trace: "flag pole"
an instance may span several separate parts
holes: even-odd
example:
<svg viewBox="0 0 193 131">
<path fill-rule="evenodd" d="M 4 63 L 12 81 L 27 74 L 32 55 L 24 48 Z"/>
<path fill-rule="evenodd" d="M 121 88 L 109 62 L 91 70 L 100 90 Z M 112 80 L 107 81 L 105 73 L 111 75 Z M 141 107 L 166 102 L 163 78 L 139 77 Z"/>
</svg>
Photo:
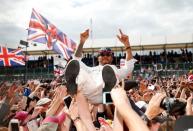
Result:
<svg viewBox="0 0 193 131">
<path fill-rule="evenodd" d="M 192 48 L 192 64 L 193 62 L 193 46 Z M 192 35 L 192 44 L 193 42 L 193 33 Z M 190 48 L 191 48 L 191 47 L 190 46 Z"/>
<path fill-rule="evenodd" d="M 142 67 L 142 37 L 140 33 L 140 64 Z"/>
<path fill-rule="evenodd" d="M 28 75 L 27 71 L 28 73 L 27 63 L 28 65 L 27 60 L 27 48 L 29 45 L 30 44 L 26 41 L 20 40 L 20 45 L 26 46 L 25 47 L 25 74 L 24 81 L 27 82 L 27 73 Z"/>
<path fill-rule="evenodd" d="M 44 51 L 46 52 L 46 57 L 48 64 L 47 62 L 47 66 L 48 76 L 49 76 L 49 49 L 46 45 L 46 49 L 48 52 Z"/>
<path fill-rule="evenodd" d="M 28 75 L 27 71 L 28 73 L 27 65 L 28 67 L 27 60 L 27 49 L 28 45 L 26 45 L 26 49 L 25 58 L 25 63 L 26 61 L 25 66 L 25 82 L 27 82 L 27 73 Z"/>
<path fill-rule="evenodd" d="M 117 47 L 117 39 L 115 39 L 115 50 L 114 55 L 116 59 L 115 58 L 116 64 L 116 66 L 118 66 L 118 62 L 117 57 L 118 57 L 117 52 L 118 52 Z M 119 60 L 119 66 L 120 64 L 120 58 Z M 116 52 L 116 56 L 115 54 Z"/>
<path fill-rule="evenodd" d="M 93 32 L 92 21 L 92 17 L 90 20 L 90 35 L 91 43 L 92 56 L 92 60 L 93 66 L 95 65 L 95 61 L 94 58 L 95 60 L 94 55 L 94 49 L 92 49 L 94 47 L 92 47 L 94 42 L 93 41 Z"/>
<path fill-rule="evenodd" d="M 168 70 L 167 66 L 168 62 L 167 57 L 167 51 L 166 47 L 167 43 L 167 36 L 165 34 L 165 44 L 164 48 L 165 56 L 165 75 L 167 75 L 167 68 Z"/>
</svg>

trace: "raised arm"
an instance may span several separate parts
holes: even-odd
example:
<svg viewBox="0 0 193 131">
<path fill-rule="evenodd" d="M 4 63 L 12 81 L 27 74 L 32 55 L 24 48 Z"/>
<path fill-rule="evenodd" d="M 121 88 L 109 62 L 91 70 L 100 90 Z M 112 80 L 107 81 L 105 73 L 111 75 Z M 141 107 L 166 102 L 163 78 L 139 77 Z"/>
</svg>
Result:
<svg viewBox="0 0 193 131">
<path fill-rule="evenodd" d="M 191 93 L 191 95 L 187 100 L 186 111 L 186 115 L 192 115 L 193 117 L 193 106 L 192 102 L 193 98 L 193 93 Z"/>
<path fill-rule="evenodd" d="M 82 33 L 80 35 L 80 42 L 75 52 L 75 57 L 81 57 L 82 55 L 83 50 L 83 46 L 86 40 L 88 39 L 89 35 L 89 29 L 86 30 Z"/>
<path fill-rule="evenodd" d="M 130 46 L 129 37 L 127 35 L 123 34 L 121 30 L 118 31 L 120 31 L 120 35 L 117 35 L 117 37 L 120 41 L 120 42 L 124 44 L 126 52 L 126 56 L 125 65 L 120 68 L 117 73 L 119 74 L 119 80 L 124 79 L 128 77 L 128 74 L 130 77 L 134 68 L 134 65 L 137 60 L 133 58 L 132 53 L 131 47 Z"/>
<path fill-rule="evenodd" d="M 127 126 L 130 129 L 128 130 L 135 131 L 149 131 L 148 127 L 147 127 L 143 121 L 132 108 L 130 104 L 126 93 L 124 89 L 124 83 L 122 79 L 122 88 L 119 84 L 118 86 L 113 88 L 111 91 L 111 95 L 113 102 L 115 106 L 115 107 L 120 114 L 120 115 L 125 122 Z"/>
<path fill-rule="evenodd" d="M 81 119 L 83 123 L 86 127 L 88 131 L 96 131 L 95 127 L 92 122 L 92 118 L 90 113 L 89 111 L 89 107 L 88 102 L 84 95 L 83 96 L 82 92 L 78 92 L 75 99 L 76 99 L 79 113 Z"/>
<path fill-rule="evenodd" d="M 130 44 L 129 39 L 129 38 L 126 34 L 122 34 L 124 33 L 120 30 L 122 29 L 119 29 L 120 35 L 117 35 L 117 39 L 118 38 L 120 42 L 124 44 L 127 55 L 126 56 L 126 60 L 128 61 L 132 59 L 133 58 Z"/>
<path fill-rule="evenodd" d="M 113 127 L 113 131 L 118 131 L 116 130 L 123 131 L 123 120 L 120 114 L 115 107 L 114 116 L 114 120 Z"/>
</svg>

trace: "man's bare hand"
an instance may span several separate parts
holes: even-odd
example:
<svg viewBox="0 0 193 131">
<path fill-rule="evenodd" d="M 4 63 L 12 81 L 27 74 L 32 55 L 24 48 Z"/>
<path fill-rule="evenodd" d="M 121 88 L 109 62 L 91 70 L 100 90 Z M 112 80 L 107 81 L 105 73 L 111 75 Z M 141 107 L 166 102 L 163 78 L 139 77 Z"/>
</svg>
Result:
<svg viewBox="0 0 193 131">
<path fill-rule="evenodd" d="M 84 44 L 87 39 L 88 39 L 89 35 L 89 29 L 86 30 L 82 33 L 80 35 L 80 42 Z"/>
<path fill-rule="evenodd" d="M 193 115 L 192 101 L 193 99 L 193 93 L 191 93 L 191 95 L 187 100 L 186 111 L 186 115 Z"/>
<path fill-rule="evenodd" d="M 124 103 L 128 103 L 128 101 L 129 101 L 125 90 L 124 89 L 124 80 L 122 80 L 122 86 L 118 85 L 115 86 L 111 91 L 111 95 L 113 102 L 115 106 L 120 106 L 118 105 Z"/>
<path fill-rule="evenodd" d="M 162 93 L 158 93 L 152 97 L 149 103 L 145 113 L 150 120 L 152 119 L 162 112 L 163 112 L 163 109 L 160 108 L 160 104 L 164 97 L 166 97 L 166 94 Z"/>
<path fill-rule="evenodd" d="M 120 35 L 121 36 L 117 35 L 117 37 L 120 41 L 121 42 L 126 46 L 124 47 L 130 47 L 129 38 L 127 35 L 122 33 L 121 29 L 119 29 Z"/>
</svg>

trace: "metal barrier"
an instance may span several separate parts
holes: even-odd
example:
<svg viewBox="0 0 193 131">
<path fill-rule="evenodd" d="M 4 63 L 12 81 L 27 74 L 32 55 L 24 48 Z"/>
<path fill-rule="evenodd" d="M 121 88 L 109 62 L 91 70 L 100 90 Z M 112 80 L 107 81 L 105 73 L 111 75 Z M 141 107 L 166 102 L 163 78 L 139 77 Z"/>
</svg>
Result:
<svg viewBox="0 0 193 131">
<path fill-rule="evenodd" d="M 28 68 L 27 71 L 27 75 L 25 72 L 25 67 L 16 67 L 14 68 L 0 68 L 0 81 L 6 81 L 21 80 L 25 80 L 25 74 L 27 79 L 27 80 L 32 79 L 50 79 L 54 77 L 54 71 L 52 67 L 48 69 L 49 68 Z"/>
<path fill-rule="evenodd" d="M 180 76 L 186 74 L 191 70 L 193 70 L 193 63 L 180 63 L 174 64 L 168 63 L 170 64 L 153 64 L 155 65 L 149 64 L 142 64 L 144 65 L 139 64 L 135 64 L 135 67 L 133 73 L 133 78 L 136 79 L 138 75 L 139 76 L 140 76 L 144 78 L 148 78 L 149 76 L 149 78 L 153 76 L 168 77 L 172 77 L 173 75 L 178 76 Z"/>
</svg>

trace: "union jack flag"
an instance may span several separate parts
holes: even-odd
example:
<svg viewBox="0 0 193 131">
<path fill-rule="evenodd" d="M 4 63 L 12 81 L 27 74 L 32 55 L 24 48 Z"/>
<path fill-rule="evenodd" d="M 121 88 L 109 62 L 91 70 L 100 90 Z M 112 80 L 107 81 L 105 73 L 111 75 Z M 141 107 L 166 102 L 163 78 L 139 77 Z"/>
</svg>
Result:
<svg viewBox="0 0 193 131">
<path fill-rule="evenodd" d="M 0 66 L 14 66 L 25 65 L 24 58 L 25 58 L 23 54 L 22 55 L 22 50 L 20 49 L 12 49 L 4 47 L 0 47 Z"/>
<path fill-rule="evenodd" d="M 40 43 L 47 44 L 48 47 L 57 53 L 62 54 L 63 56 L 66 60 L 70 59 L 70 58 L 74 51 L 76 47 L 76 43 L 72 40 L 68 38 L 66 34 L 65 34 L 61 31 L 54 25 L 51 23 L 44 17 L 33 9 L 32 8 L 32 13 L 29 25 L 28 32 L 28 41 L 30 41 Z"/>
</svg>

